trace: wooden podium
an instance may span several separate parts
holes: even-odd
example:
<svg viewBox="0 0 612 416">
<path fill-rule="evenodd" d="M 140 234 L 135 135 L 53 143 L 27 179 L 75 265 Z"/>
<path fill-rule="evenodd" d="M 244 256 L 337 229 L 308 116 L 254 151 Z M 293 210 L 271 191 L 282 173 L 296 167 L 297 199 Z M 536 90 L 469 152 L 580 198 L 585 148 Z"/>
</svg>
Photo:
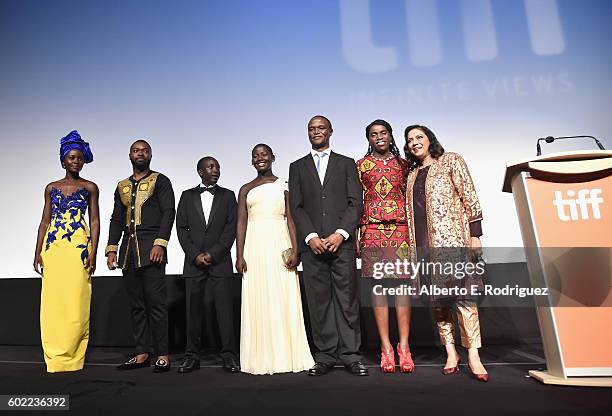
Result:
<svg viewBox="0 0 612 416">
<path fill-rule="evenodd" d="M 502 191 L 513 193 L 526 254 L 529 273 L 532 287 L 548 288 L 548 296 L 535 302 L 548 371 L 529 371 L 531 376 L 546 384 L 594 386 L 612 386 L 612 151 L 595 150 L 557 153 L 507 165 Z"/>
</svg>

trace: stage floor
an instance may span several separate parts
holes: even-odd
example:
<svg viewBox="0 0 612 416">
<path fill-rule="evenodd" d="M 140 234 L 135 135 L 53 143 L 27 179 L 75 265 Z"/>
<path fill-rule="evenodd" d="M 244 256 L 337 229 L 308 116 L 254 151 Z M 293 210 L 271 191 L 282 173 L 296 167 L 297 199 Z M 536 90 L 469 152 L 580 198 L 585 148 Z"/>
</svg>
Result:
<svg viewBox="0 0 612 416">
<path fill-rule="evenodd" d="M 466 365 L 462 365 L 460 374 L 442 376 L 443 355 L 438 348 L 412 348 L 417 370 L 412 374 L 383 374 L 379 371 L 376 352 L 365 353 L 364 361 L 370 368 L 370 377 L 354 377 L 339 366 L 325 377 L 307 377 L 304 373 L 257 376 L 225 373 L 221 368 L 219 359 L 213 354 L 205 354 L 202 358 L 203 369 L 187 374 L 178 374 L 175 368 L 169 373 L 153 374 L 151 368 L 126 372 L 115 371 L 114 366 L 124 360 L 130 350 L 119 348 L 91 348 L 88 353 L 85 370 L 79 372 L 46 374 L 40 347 L 0 346 L 0 394 L 70 394 L 70 414 L 105 415 L 129 414 L 134 415 L 172 414 L 181 415 L 284 414 L 289 415 L 359 415 L 382 416 L 382 412 L 401 415 L 420 414 L 471 415 L 489 413 L 497 415 L 524 414 L 573 414 L 612 415 L 612 389 L 543 385 L 527 376 L 528 371 L 545 367 L 541 345 L 489 346 L 482 350 L 482 359 L 490 374 L 489 384 L 470 379 Z M 172 355 L 173 367 L 177 367 L 183 355 Z M 460 351 L 465 363 L 467 355 Z"/>
</svg>

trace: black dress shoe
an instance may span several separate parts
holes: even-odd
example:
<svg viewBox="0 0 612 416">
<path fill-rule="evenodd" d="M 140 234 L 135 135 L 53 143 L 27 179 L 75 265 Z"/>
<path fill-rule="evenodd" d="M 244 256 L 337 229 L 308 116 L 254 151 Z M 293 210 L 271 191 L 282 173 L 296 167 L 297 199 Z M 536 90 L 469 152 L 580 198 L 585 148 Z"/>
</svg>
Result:
<svg viewBox="0 0 612 416">
<path fill-rule="evenodd" d="M 188 373 L 195 370 L 200 368 L 200 360 L 196 359 L 192 357 L 186 357 L 179 367 L 178 369 L 178 373 Z"/>
<path fill-rule="evenodd" d="M 117 370 L 132 370 L 141 368 L 150 367 L 150 359 L 149 357 L 145 360 L 143 362 L 139 363 L 136 361 L 136 357 L 132 357 L 131 359 L 124 363 L 117 366 Z"/>
<path fill-rule="evenodd" d="M 161 373 L 170 371 L 171 368 L 170 361 L 166 359 L 162 358 L 158 358 L 156 362 L 155 363 L 153 372 L 156 373 Z"/>
<path fill-rule="evenodd" d="M 223 358 L 223 369 L 229 372 L 234 373 L 239 372 L 240 370 L 240 366 L 238 362 L 235 358 L 231 357 L 227 358 Z"/>
<path fill-rule="evenodd" d="M 346 366 L 347 370 L 352 374 L 358 376 L 368 376 L 369 374 L 368 369 L 359 361 L 355 361 Z"/>
<path fill-rule="evenodd" d="M 329 370 L 334 366 L 325 363 L 319 362 L 317 362 L 313 367 L 309 369 L 307 374 L 310 376 L 319 376 L 324 375 L 329 372 Z"/>
</svg>

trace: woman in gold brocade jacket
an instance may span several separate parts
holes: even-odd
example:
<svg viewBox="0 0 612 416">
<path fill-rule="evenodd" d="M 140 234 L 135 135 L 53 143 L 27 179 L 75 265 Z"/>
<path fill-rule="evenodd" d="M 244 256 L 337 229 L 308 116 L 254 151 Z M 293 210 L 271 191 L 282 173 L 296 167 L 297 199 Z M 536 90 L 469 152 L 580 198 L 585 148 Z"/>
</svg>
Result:
<svg viewBox="0 0 612 416">
<path fill-rule="evenodd" d="M 406 206 L 410 235 L 408 239 L 412 253 L 418 253 L 418 259 L 425 259 L 432 263 L 449 260 L 460 261 L 466 252 L 481 253 L 481 243 L 479 238 L 482 234 L 481 224 L 482 213 L 474 185 L 465 162 L 461 156 L 455 153 L 445 152 L 433 132 L 425 126 L 411 125 L 405 129 L 405 153 L 411 169 L 407 179 Z M 461 334 L 461 345 L 468 349 L 468 366 L 473 377 L 480 381 L 488 382 L 488 374 L 480 360 L 478 350 L 481 346 L 481 338 L 478 311 L 476 304 L 473 300 L 457 297 L 440 300 L 434 298 L 433 311 L 441 342 L 445 346 L 447 354 L 446 364 L 442 371 L 445 376 L 459 372 L 460 357 L 454 345 L 453 321 L 450 310 L 455 309 Z M 443 276 L 425 273 L 423 281 L 430 279 L 433 285 L 448 285 Z"/>
</svg>

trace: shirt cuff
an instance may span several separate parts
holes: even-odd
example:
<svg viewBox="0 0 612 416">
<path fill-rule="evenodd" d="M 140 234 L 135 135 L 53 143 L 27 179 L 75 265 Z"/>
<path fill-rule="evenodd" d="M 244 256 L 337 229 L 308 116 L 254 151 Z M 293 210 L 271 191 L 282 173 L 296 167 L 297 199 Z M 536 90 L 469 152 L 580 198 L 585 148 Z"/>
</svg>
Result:
<svg viewBox="0 0 612 416">
<path fill-rule="evenodd" d="M 482 229 L 481 220 L 480 220 L 469 223 L 470 232 L 470 236 L 473 237 L 479 237 L 483 235 Z"/>
<path fill-rule="evenodd" d="M 107 246 L 105 250 L 105 256 L 108 256 L 109 253 L 112 252 L 118 253 L 118 245 L 107 245 Z"/>
<path fill-rule="evenodd" d="M 343 237 L 345 241 L 349 239 L 349 235 L 345 230 L 341 229 L 338 229 L 334 232 L 341 234 Z"/>
<path fill-rule="evenodd" d="M 168 241 L 164 239 L 158 238 L 154 240 L 153 244 L 155 247 L 155 245 L 163 247 L 167 247 L 168 243 Z"/>
<path fill-rule="evenodd" d="M 309 242 L 312 238 L 319 237 L 318 233 L 309 233 L 305 238 L 305 243 L 308 245 Z"/>
</svg>

